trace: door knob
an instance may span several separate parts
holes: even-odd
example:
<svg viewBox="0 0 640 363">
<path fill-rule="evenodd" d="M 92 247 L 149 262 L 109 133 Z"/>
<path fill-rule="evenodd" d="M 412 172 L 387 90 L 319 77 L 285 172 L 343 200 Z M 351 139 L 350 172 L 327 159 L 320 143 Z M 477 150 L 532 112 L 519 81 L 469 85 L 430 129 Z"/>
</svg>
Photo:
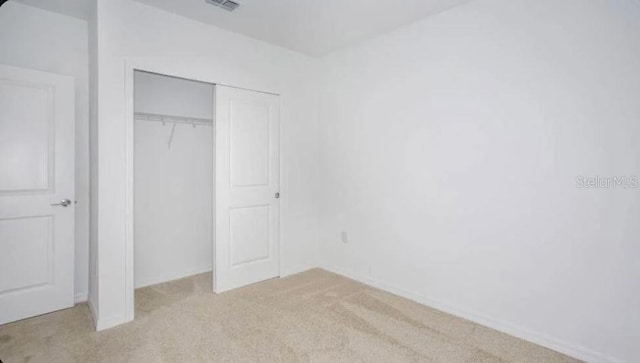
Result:
<svg viewBox="0 0 640 363">
<path fill-rule="evenodd" d="M 59 203 L 51 204 L 51 206 L 58 206 L 67 207 L 72 204 L 72 201 L 68 199 L 64 199 Z"/>
</svg>

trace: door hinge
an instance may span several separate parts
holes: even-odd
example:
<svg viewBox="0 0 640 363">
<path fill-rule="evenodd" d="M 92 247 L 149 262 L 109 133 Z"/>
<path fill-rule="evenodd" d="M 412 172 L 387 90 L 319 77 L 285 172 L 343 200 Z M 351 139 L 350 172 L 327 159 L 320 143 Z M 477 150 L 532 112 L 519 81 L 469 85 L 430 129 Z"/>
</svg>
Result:
<svg viewBox="0 0 640 363">
<path fill-rule="evenodd" d="M 278 192 L 275 193 L 275 198 L 278 199 L 280 198 L 280 193 Z"/>
</svg>

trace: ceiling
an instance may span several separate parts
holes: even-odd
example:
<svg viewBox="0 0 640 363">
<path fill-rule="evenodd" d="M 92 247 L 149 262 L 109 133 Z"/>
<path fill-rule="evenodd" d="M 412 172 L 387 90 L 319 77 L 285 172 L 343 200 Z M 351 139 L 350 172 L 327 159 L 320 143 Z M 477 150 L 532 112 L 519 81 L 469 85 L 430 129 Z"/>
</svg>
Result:
<svg viewBox="0 0 640 363">
<path fill-rule="evenodd" d="M 81 19 L 87 20 L 89 16 L 90 2 L 89 0 L 10 0 L 17 2 L 55 12 Z"/>
<path fill-rule="evenodd" d="M 205 0 L 135 0 L 142 3 L 153 6 L 203 22 L 311 55 L 320 56 L 353 43 L 394 29 L 470 0 L 236 0 L 242 5 L 232 13 L 206 3 Z"/>
<path fill-rule="evenodd" d="M 392 30 L 427 16 L 432 15 L 471 0 L 235 0 L 242 5 L 233 12 L 229 12 L 200 0 L 134 0 L 180 15 L 291 49 L 315 56 L 321 56 L 354 43 Z M 89 0 L 12 0 L 26 4 L 84 19 L 88 18 Z"/>
</svg>

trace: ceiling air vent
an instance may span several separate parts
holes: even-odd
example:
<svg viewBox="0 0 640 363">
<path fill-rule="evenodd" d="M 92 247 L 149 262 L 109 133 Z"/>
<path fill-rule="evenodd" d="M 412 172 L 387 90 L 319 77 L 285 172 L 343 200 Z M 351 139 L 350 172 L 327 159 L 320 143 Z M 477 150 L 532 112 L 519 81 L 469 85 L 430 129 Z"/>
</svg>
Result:
<svg viewBox="0 0 640 363">
<path fill-rule="evenodd" d="M 238 8 L 240 4 L 234 1 L 228 0 L 205 0 L 206 2 L 220 7 L 228 11 L 233 11 Z"/>
<path fill-rule="evenodd" d="M 239 3 L 237 3 L 233 1 L 227 1 L 220 6 L 223 8 L 229 11 L 234 11 L 235 9 L 239 7 Z"/>
</svg>

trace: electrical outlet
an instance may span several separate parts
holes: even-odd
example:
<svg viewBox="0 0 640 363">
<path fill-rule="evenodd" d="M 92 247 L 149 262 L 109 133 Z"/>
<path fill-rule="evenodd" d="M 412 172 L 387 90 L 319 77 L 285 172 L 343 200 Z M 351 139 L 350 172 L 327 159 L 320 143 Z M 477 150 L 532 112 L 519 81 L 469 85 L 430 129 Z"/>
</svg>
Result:
<svg viewBox="0 0 640 363">
<path fill-rule="evenodd" d="M 342 243 L 347 244 L 349 242 L 348 237 L 348 233 L 346 231 L 342 231 L 341 234 L 341 239 Z"/>
</svg>

